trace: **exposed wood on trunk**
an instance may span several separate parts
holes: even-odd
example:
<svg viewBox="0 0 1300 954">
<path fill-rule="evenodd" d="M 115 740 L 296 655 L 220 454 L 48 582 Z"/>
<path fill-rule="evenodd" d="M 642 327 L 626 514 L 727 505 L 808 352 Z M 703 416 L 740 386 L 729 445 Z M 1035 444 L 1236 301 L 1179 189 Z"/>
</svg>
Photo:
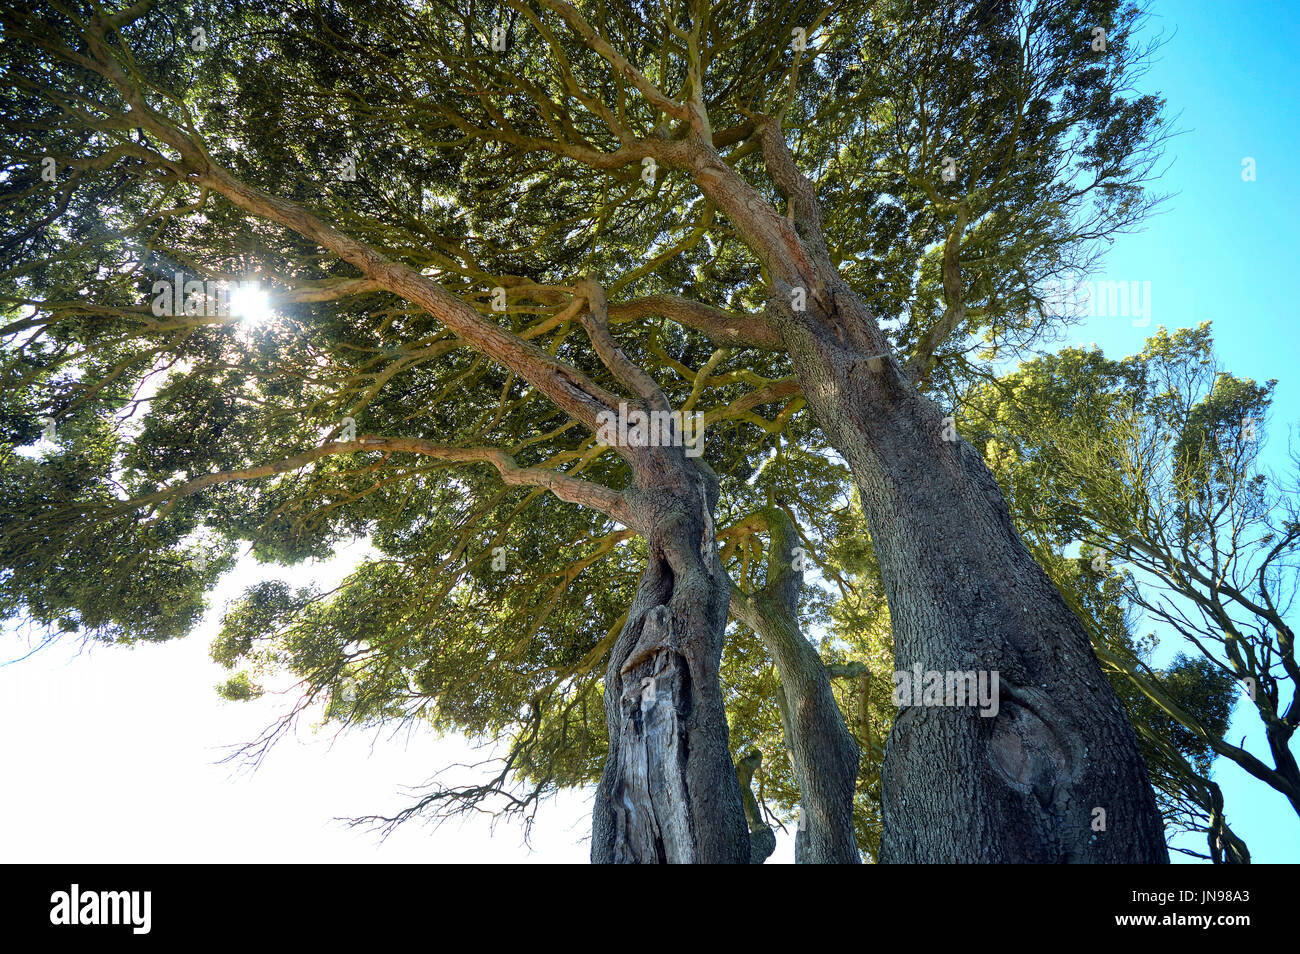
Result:
<svg viewBox="0 0 1300 954">
<path fill-rule="evenodd" d="M 640 525 L 647 528 L 649 559 L 625 626 L 613 650 L 605 682 L 605 703 L 611 746 L 593 809 L 592 861 L 598 863 L 748 863 L 750 844 L 737 773 L 731 760 L 719 671 L 731 587 L 721 564 L 712 527 L 712 510 L 716 503 L 716 479 L 705 466 L 672 448 L 654 457 L 663 468 L 643 467 L 637 486 L 624 494 Z"/>
</svg>

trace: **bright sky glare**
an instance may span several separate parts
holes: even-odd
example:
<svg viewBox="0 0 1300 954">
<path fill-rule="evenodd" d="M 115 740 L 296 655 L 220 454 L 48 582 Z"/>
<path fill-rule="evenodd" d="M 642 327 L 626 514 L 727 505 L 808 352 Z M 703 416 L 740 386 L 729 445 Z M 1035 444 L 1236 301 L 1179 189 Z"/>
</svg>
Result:
<svg viewBox="0 0 1300 954">
<path fill-rule="evenodd" d="M 257 326 L 268 320 L 273 315 L 268 294 L 264 289 L 254 285 L 241 283 L 233 288 L 230 295 L 230 305 L 231 313 L 239 318 L 246 326 Z"/>
</svg>

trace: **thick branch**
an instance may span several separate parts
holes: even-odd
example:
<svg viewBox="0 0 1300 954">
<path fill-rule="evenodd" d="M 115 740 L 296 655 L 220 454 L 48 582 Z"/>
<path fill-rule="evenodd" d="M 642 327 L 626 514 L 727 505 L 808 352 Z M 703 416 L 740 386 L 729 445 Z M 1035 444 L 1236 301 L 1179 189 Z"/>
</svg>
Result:
<svg viewBox="0 0 1300 954">
<path fill-rule="evenodd" d="M 217 484 L 259 479 L 300 469 L 324 457 L 375 451 L 387 453 L 409 453 L 453 463 L 486 463 L 497 469 L 504 483 L 545 488 L 562 500 L 595 509 L 625 525 L 637 529 L 630 510 L 621 494 L 606 487 L 548 468 L 520 466 L 512 455 L 498 448 L 438 445 L 421 439 L 365 435 L 353 441 L 327 443 L 294 456 L 247 468 L 210 474 L 162 490 L 150 495 L 115 504 L 113 509 L 128 510 L 166 501 L 168 509 L 181 499 Z"/>
<path fill-rule="evenodd" d="M 929 329 L 907 362 L 906 371 L 913 380 L 920 383 L 935 352 L 952 333 L 959 327 L 967 312 L 960 268 L 959 253 L 962 239 L 969 220 L 969 207 L 964 202 L 958 206 L 957 219 L 947 239 L 943 253 L 942 274 L 946 308 L 939 321 Z"/>
<path fill-rule="evenodd" d="M 780 351 L 783 347 L 779 334 L 768 324 L 765 315 L 739 315 L 682 297 L 664 294 L 649 296 L 607 306 L 610 319 L 614 323 L 634 320 L 648 316 L 662 316 L 684 326 L 702 332 L 717 344 L 725 346 L 745 346 L 771 351 Z"/>
<path fill-rule="evenodd" d="M 604 289 L 593 279 L 587 276 L 575 286 L 575 293 L 586 299 L 587 306 L 578 316 L 600 359 L 616 378 L 646 402 L 651 409 L 667 411 L 671 409 L 668 399 L 651 376 L 628 358 L 618 347 L 609 332 L 609 320 Z"/>
</svg>

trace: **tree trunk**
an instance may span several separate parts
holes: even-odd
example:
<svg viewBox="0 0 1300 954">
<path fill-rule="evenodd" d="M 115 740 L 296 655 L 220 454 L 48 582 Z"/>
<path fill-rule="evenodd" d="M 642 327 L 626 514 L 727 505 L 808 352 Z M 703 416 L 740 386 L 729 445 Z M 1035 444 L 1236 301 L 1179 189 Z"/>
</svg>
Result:
<svg viewBox="0 0 1300 954">
<path fill-rule="evenodd" d="M 1221 789 L 1215 782 L 1205 779 L 1205 783 L 1210 797 L 1210 818 L 1207 833 L 1211 859 L 1213 864 L 1250 864 L 1251 860 L 1247 845 L 1227 824 L 1224 812 L 1224 802 Z"/>
<path fill-rule="evenodd" d="M 749 596 L 734 594 L 736 615 L 758 635 L 776 665 L 781 684 L 784 735 L 801 796 L 801 813 L 795 848 L 796 863 L 823 864 L 860 864 L 853 823 L 853 800 L 860 759 L 859 748 L 834 697 L 829 676 L 818 652 L 802 634 L 797 622 L 799 574 L 794 568 L 794 549 L 799 541 L 789 517 L 776 506 L 764 511 L 770 540 L 767 582 L 763 589 Z"/>
<path fill-rule="evenodd" d="M 853 338 L 853 315 L 836 315 L 838 326 L 791 321 L 785 335 L 806 397 L 833 445 L 844 455 L 856 479 L 890 604 L 897 670 L 998 673 L 1001 704 L 991 718 L 972 706 L 911 705 L 901 709 L 888 740 L 883 771 L 883 862 L 1168 862 L 1161 821 L 1132 728 L 1101 671 L 1083 628 L 1020 540 L 996 481 L 976 450 L 959 438 L 934 404 L 914 390 L 892 357 L 877 358 Z M 862 307 L 842 286 L 828 295 L 837 306 Z"/>
<path fill-rule="evenodd" d="M 771 827 L 764 820 L 756 797 L 753 792 L 752 783 L 753 776 L 761 766 L 762 753 L 756 749 L 736 763 L 737 776 L 740 784 L 745 814 L 749 829 L 750 847 L 750 864 L 762 864 L 774 852 L 776 845 L 776 837 Z"/>
<path fill-rule="evenodd" d="M 716 500 L 716 477 L 678 452 L 664 455 L 658 473 L 638 473 L 637 487 L 625 493 L 640 526 L 646 528 L 649 558 L 625 625 L 611 653 L 604 694 L 610 745 L 593 810 L 593 863 L 749 863 L 750 842 L 736 770 L 732 762 L 719 673 L 731 587 L 718 555 L 712 513 Z"/>
<path fill-rule="evenodd" d="M 801 816 L 796 834 L 795 859 L 797 864 L 861 864 L 853 823 L 853 801 L 860 759 L 860 749 L 848 729 L 832 693 L 830 679 L 818 653 L 794 626 L 760 602 L 758 613 L 768 619 L 768 638 L 781 647 L 772 653 L 781 681 L 786 742 L 800 791 Z"/>
<path fill-rule="evenodd" d="M 900 712 L 887 744 L 882 776 L 882 862 L 1007 861 L 1168 862 L 1161 820 L 1131 726 L 1101 671 L 1082 626 L 1021 542 L 999 487 L 978 453 L 948 429 L 937 407 L 917 390 L 893 353 L 893 345 L 864 300 L 839 276 L 826 245 L 816 187 L 797 168 L 776 120 L 764 119 L 758 127 L 766 169 L 788 202 L 784 217 L 708 145 L 682 145 L 674 157 L 727 217 L 767 269 L 770 300 L 762 320 L 775 328 L 816 421 L 853 471 L 880 564 L 891 613 L 897 666 L 944 672 L 998 671 L 1003 705 L 991 719 L 971 707 L 909 707 Z M 937 344 L 961 324 L 947 315 L 926 335 Z"/>
</svg>

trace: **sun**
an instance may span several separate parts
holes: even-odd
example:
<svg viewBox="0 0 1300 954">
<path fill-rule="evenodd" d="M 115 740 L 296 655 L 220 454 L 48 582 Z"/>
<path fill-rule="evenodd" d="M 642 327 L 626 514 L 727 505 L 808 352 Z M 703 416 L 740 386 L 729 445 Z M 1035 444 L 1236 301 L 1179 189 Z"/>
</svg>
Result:
<svg viewBox="0 0 1300 954">
<path fill-rule="evenodd" d="M 249 326 L 260 325 L 271 317 L 272 313 L 268 293 L 259 287 L 243 284 L 234 289 L 230 298 L 230 309 L 232 314 L 240 318 L 242 323 Z"/>
</svg>

